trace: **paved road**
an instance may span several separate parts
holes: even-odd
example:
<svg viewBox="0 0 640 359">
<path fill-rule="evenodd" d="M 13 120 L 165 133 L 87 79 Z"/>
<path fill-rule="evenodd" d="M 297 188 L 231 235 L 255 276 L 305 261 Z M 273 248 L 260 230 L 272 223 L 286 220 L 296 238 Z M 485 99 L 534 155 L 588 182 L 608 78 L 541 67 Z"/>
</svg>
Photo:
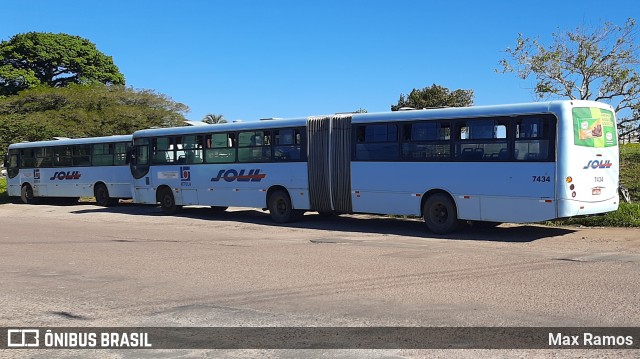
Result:
<svg viewBox="0 0 640 359">
<path fill-rule="evenodd" d="M 219 214 L 204 208 L 187 208 L 180 216 L 164 217 L 156 207 L 125 205 L 109 209 L 84 204 L 66 206 L 5 204 L 0 206 L 0 275 L 2 279 L 0 326 L 441 326 L 640 326 L 640 229 L 614 229 L 554 228 L 532 225 L 505 225 L 492 229 L 467 229 L 453 235 L 434 237 L 424 230 L 422 222 L 362 215 L 325 218 L 308 213 L 301 222 L 284 226 L 274 225 L 263 211 L 239 209 Z M 331 357 L 362 357 L 449 356 L 452 351 L 368 351 L 329 351 Z M 250 356 L 300 357 L 290 351 L 231 351 L 224 356 Z M 159 352 L 112 352 L 110 356 L 157 357 Z M 199 351 L 166 352 L 166 357 L 218 355 Z M 492 351 L 455 351 L 457 357 L 500 354 Z M 40 352 L 12 352 L 7 355 L 48 357 Z M 582 351 L 562 351 L 560 356 L 585 355 Z M 558 355 L 548 351 L 536 351 L 525 356 Z M 323 356 L 326 351 L 310 351 L 303 356 Z M 639 355 L 626 351 L 615 355 Z"/>
</svg>

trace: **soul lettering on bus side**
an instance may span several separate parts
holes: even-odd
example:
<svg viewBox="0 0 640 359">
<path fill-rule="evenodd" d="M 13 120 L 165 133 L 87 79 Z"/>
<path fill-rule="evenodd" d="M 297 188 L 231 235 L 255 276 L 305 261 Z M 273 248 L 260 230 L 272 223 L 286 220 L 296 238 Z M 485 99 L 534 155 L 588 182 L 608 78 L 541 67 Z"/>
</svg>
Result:
<svg viewBox="0 0 640 359">
<path fill-rule="evenodd" d="M 266 174 L 261 174 L 259 169 L 252 169 L 248 170 L 242 169 L 238 172 L 237 170 L 233 169 L 226 170 L 222 169 L 224 170 L 220 170 L 216 177 L 211 178 L 211 181 L 217 182 L 223 179 L 228 182 L 238 181 L 239 182 L 259 182 L 266 177 Z"/>
<path fill-rule="evenodd" d="M 75 180 L 80 179 L 81 175 L 80 171 L 56 171 L 52 177 L 48 180 L 56 180 L 54 179 L 63 180 Z"/>
</svg>

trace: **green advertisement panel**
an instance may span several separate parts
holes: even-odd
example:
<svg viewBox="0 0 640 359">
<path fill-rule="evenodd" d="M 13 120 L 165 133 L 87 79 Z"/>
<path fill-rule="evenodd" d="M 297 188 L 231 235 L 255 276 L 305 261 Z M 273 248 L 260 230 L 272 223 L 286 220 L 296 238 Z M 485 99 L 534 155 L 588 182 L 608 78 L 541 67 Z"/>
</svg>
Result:
<svg viewBox="0 0 640 359">
<path fill-rule="evenodd" d="M 608 110 L 597 108 L 574 108 L 572 113 L 574 125 L 574 143 L 579 146 L 594 147 L 599 148 L 617 146 L 617 136 L 613 112 Z"/>
</svg>

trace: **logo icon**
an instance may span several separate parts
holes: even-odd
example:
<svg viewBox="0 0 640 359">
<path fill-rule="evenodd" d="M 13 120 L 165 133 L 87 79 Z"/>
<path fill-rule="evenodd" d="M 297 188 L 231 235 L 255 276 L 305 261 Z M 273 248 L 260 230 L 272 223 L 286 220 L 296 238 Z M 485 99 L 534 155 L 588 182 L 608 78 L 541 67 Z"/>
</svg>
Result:
<svg viewBox="0 0 640 359">
<path fill-rule="evenodd" d="M 34 179 L 40 179 L 40 170 L 38 169 L 34 169 Z"/>
<path fill-rule="evenodd" d="M 7 329 L 7 347 L 39 347 L 39 329 Z"/>
<path fill-rule="evenodd" d="M 190 175 L 190 166 L 181 166 L 180 169 L 180 175 L 181 181 L 189 181 L 191 180 Z"/>
</svg>

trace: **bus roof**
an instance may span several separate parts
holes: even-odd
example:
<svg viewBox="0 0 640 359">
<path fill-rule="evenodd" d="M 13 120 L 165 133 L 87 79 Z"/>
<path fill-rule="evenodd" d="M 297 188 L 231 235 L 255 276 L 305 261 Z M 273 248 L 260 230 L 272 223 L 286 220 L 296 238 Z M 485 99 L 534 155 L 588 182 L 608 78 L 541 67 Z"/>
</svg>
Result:
<svg viewBox="0 0 640 359">
<path fill-rule="evenodd" d="M 134 133 L 134 138 L 139 137 L 146 137 L 161 136 L 176 135 L 195 134 L 231 131 L 254 130 L 274 128 L 293 127 L 305 126 L 307 118 L 294 118 L 292 119 L 272 119 L 257 121 L 228 123 L 200 126 L 189 126 L 151 129 L 139 130 Z"/>
<path fill-rule="evenodd" d="M 132 135 L 116 135 L 112 136 L 96 137 L 83 138 L 63 139 L 43 141 L 25 142 L 11 144 L 8 149 L 19 149 L 36 147 L 59 146 L 70 145 L 89 144 L 100 143 L 123 142 L 130 142 L 132 139 Z"/>
<path fill-rule="evenodd" d="M 463 107 L 454 107 L 430 109 L 372 113 L 336 114 L 317 116 L 311 116 L 307 118 L 273 119 L 233 123 L 228 123 L 200 126 L 190 126 L 139 130 L 133 134 L 133 138 L 144 137 L 195 134 L 218 132 L 235 131 L 304 126 L 309 118 L 315 118 L 339 116 L 352 116 L 352 123 L 364 123 L 381 121 L 431 119 L 448 119 L 474 117 L 521 115 L 525 114 L 560 113 L 563 108 L 580 107 L 595 107 L 607 109 L 613 111 L 610 105 L 601 102 L 577 100 L 560 100 L 554 101 L 498 105 Z"/>
<path fill-rule="evenodd" d="M 463 107 L 452 107 L 432 109 L 416 110 L 376 113 L 354 114 L 352 121 L 353 123 L 398 120 L 439 119 L 449 119 L 473 117 L 504 116 L 530 114 L 553 113 L 559 113 L 563 107 L 595 107 L 604 108 L 613 111 L 610 105 L 594 101 L 572 100 L 560 100 L 554 101 L 498 105 Z"/>
</svg>

